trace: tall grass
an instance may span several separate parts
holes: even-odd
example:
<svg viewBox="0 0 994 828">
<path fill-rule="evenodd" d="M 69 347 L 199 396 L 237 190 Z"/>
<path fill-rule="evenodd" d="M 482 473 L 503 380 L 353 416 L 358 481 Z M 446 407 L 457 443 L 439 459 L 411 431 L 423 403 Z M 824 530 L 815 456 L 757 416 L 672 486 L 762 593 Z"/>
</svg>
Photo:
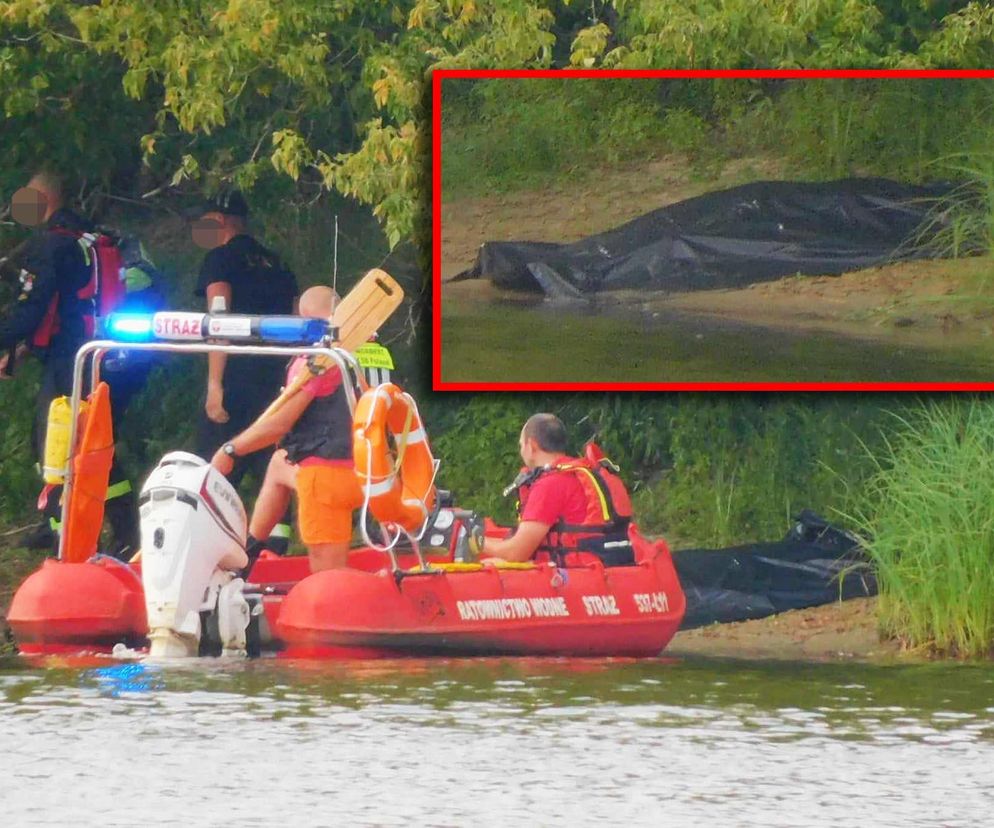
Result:
<svg viewBox="0 0 994 828">
<path fill-rule="evenodd" d="M 963 173 L 941 160 L 958 157 L 972 168 L 988 149 L 994 136 L 994 87 L 987 80 L 949 80 L 835 79 L 774 82 L 699 79 L 668 81 L 653 79 L 616 80 L 503 79 L 449 82 L 443 107 L 443 190 L 449 198 L 538 186 L 569 177 L 596 176 L 605 165 L 621 160 L 645 160 L 667 152 L 686 155 L 693 171 L 714 170 L 731 158 L 772 155 L 785 162 L 794 177 L 816 180 L 850 176 L 881 176 L 916 182 Z"/>
<path fill-rule="evenodd" d="M 937 159 L 933 166 L 961 183 L 947 195 L 931 206 L 928 217 L 916 236 L 910 243 L 915 246 L 927 246 L 940 255 L 956 258 L 979 254 L 994 255 L 994 154 L 986 152 L 958 153 Z"/>
<path fill-rule="evenodd" d="M 666 131 L 657 98 L 658 84 L 655 80 L 585 79 L 564 80 L 531 78 L 447 83 L 442 132 L 442 188 L 448 199 L 552 185 L 567 178 L 575 181 L 597 176 L 602 166 L 650 156 Z M 679 116 L 669 124 L 670 131 L 679 129 L 680 140 L 688 141 L 696 122 Z"/>
<path fill-rule="evenodd" d="M 877 470 L 868 487 L 868 508 L 857 520 L 867 538 L 866 547 L 877 566 L 880 589 L 879 619 L 884 632 L 902 639 L 909 646 L 969 657 L 989 656 L 994 646 L 994 404 L 989 399 L 955 398 L 940 402 L 930 402 L 900 419 L 901 430 L 895 432 L 883 453 L 877 453 Z"/>
</svg>

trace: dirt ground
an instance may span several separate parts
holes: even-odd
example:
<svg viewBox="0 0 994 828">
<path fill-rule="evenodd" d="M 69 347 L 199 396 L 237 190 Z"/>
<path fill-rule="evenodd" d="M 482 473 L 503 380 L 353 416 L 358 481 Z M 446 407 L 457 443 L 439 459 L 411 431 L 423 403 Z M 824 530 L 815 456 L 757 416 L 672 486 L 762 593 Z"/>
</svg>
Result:
<svg viewBox="0 0 994 828">
<path fill-rule="evenodd" d="M 799 332 L 819 332 L 932 349 L 969 347 L 994 354 L 994 307 L 989 290 L 994 284 L 994 261 L 986 258 L 899 263 L 836 276 L 809 277 L 795 276 L 746 288 L 650 295 L 629 290 L 612 296 L 619 301 L 637 303 L 646 312 L 669 309 Z M 777 162 L 769 159 L 737 160 L 726 165 L 716 179 L 697 178 L 681 158 L 669 157 L 608 172 L 594 179 L 564 180 L 553 188 L 442 202 L 442 260 L 443 302 L 460 304 L 513 298 L 484 280 L 445 283 L 474 262 L 479 246 L 486 241 L 527 240 L 567 243 L 617 226 L 655 208 L 710 191 L 764 178 L 781 178 L 787 175 Z"/>
<path fill-rule="evenodd" d="M 877 630 L 875 598 L 860 598 L 806 609 L 790 611 L 762 619 L 738 623 L 720 624 L 679 632 L 666 651 L 670 654 L 717 657 L 798 660 L 854 659 L 859 660 L 889 660 L 904 655 L 898 642 L 890 640 L 881 641 Z"/>
</svg>

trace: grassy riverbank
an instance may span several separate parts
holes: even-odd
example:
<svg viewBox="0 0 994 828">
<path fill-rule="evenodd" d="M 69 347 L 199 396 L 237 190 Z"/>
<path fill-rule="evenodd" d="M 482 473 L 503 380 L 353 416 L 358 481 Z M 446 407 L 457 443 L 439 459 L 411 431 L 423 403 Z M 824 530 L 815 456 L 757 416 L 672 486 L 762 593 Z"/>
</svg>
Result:
<svg viewBox="0 0 994 828">
<path fill-rule="evenodd" d="M 0 657 L 11 654 L 15 651 L 5 621 L 5 617 L 11 599 L 18 585 L 33 571 L 37 568 L 45 557 L 44 553 L 36 552 L 22 548 L 17 545 L 18 527 L 14 527 L 14 531 L 7 529 L 0 533 Z"/>
<path fill-rule="evenodd" d="M 869 550 L 879 572 L 881 629 L 914 647 L 973 658 L 994 656 L 994 498 L 994 406 L 989 399 L 962 398 L 912 409 L 879 458 L 879 469 L 867 486 L 867 505 L 859 514 Z"/>
</svg>

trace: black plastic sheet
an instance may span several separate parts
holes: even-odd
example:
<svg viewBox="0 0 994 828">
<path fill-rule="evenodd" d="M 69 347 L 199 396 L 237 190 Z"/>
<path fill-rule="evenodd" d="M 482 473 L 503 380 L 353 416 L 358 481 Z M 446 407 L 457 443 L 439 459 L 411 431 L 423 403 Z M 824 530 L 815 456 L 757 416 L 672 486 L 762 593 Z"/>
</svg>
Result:
<svg viewBox="0 0 994 828">
<path fill-rule="evenodd" d="M 585 295 L 605 290 L 638 288 L 665 291 L 688 291 L 742 286 L 795 274 L 818 275 L 838 274 L 901 259 L 936 258 L 942 252 L 932 241 L 942 223 L 935 220 L 941 202 L 955 187 L 947 182 L 919 187 L 876 178 L 814 183 L 764 181 L 699 196 L 655 210 L 617 228 L 570 244 L 535 242 L 488 242 L 482 245 L 475 265 L 452 280 L 486 277 L 503 289 L 539 291 L 562 296 Z"/>
<path fill-rule="evenodd" d="M 687 607 L 681 630 L 710 624 L 756 619 L 788 610 L 815 606 L 856 597 L 875 595 L 877 591 L 876 579 L 865 553 L 853 536 L 832 526 L 814 513 L 806 510 L 799 515 L 794 526 L 782 541 L 746 545 L 718 550 L 678 550 L 673 553 L 674 564 L 687 599 Z"/>
</svg>

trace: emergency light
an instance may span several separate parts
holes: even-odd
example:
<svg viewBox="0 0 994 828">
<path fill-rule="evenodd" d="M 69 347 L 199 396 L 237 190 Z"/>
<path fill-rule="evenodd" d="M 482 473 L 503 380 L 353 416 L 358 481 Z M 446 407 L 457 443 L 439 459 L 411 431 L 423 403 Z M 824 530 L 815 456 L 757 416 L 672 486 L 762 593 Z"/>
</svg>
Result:
<svg viewBox="0 0 994 828">
<path fill-rule="evenodd" d="M 156 340 L 183 341 L 204 341 L 210 339 L 220 339 L 235 341 L 289 344 L 315 344 L 333 332 L 327 320 L 292 316 L 255 316 L 228 314 L 208 314 L 196 312 L 166 311 L 153 314 L 114 313 L 103 319 L 104 335 L 113 340 L 135 342 Z"/>
<path fill-rule="evenodd" d="M 104 332 L 107 337 L 114 340 L 143 342 L 152 339 L 152 315 L 145 314 L 115 313 L 110 315 L 103 320 Z"/>
</svg>

